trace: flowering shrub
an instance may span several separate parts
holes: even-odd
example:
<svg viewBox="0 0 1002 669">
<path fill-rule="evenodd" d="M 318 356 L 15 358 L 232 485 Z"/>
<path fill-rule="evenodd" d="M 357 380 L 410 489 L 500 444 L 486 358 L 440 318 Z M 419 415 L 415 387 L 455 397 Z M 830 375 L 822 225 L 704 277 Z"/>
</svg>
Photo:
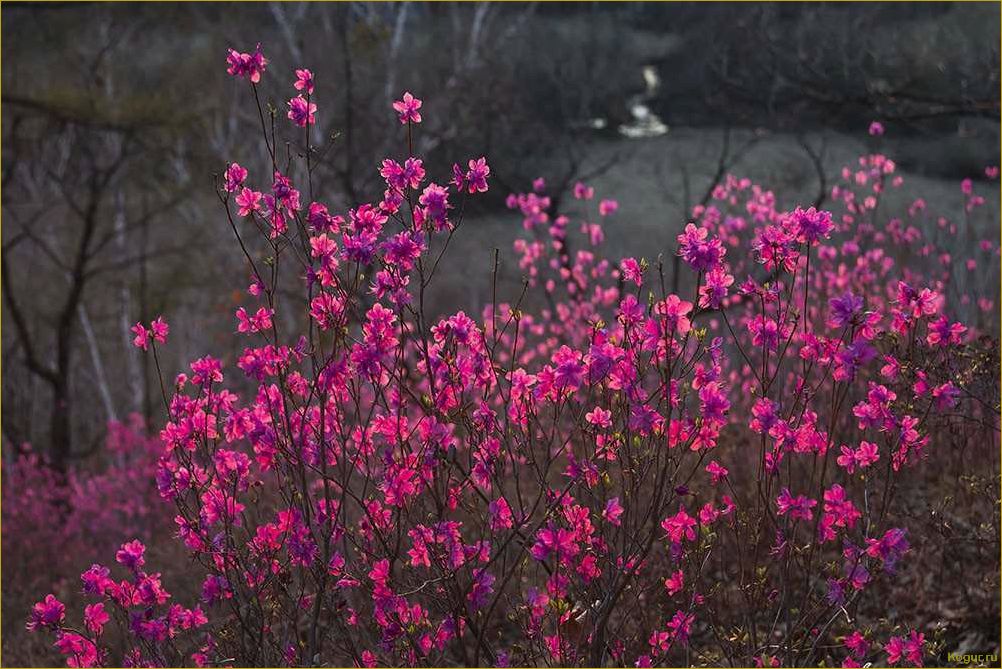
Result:
<svg viewBox="0 0 1002 669">
<path fill-rule="evenodd" d="M 127 423 L 109 422 L 104 447 L 109 462 L 102 468 L 72 468 L 63 476 L 55 471 L 28 445 L 24 445 L 4 472 L 3 501 L 3 549 L 7 559 L 6 574 L 19 583 L 30 580 L 32 587 L 51 587 L 52 583 L 39 585 L 39 579 L 44 575 L 33 564 L 40 553 L 59 563 L 51 568 L 51 573 L 62 573 L 61 564 L 77 560 L 82 552 L 96 560 L 110 544 L 137 535 L 146 539 L 165 525 L 160 519 L 168 519 L 152 479 L 163 446 L 157 437 L 148 437 L 141 417 L 133 414 Z M 66 546 L 75 546 L 75 551 L 60 550 Z"/>
<path fill-rule="evenodd" d="M 729 176 L 679 234 L 677 251 L 693 278 L 682 294 L 669 294 L 661 261 L 603 258 L 603 220 L 616 215 L 617 205 L 578 183 L 573 196 L 589 213 L 579 223 L 552 209 L 543 179 L 508 199 L 527 232 L 514 246 L 527 282 L 519 299 L 486 305 L 479 321 L 462 312 L 435 319 L 425 308 L 425 295 L 463 221 L 466 200 L 489 190 L 490 166 L 481 156 L 434 181 L 410 147 L 422 120 L 421 101 L 408 92 L 392 105 L 406 131 L 405 154 L 382 161 L 383 198 L 336 215 L 314 197 L 309 127 L 319 113 L 310 70 L 296 70 L 287 114 L 302 164 L 281 154 L 257 97 L 267 62 L 259 48 L 253 55 L 229 51 L 229 73 L 250 80 L 272 166 L 266 180 L 233 162 L 220 182 L 220 202 L 252 275 L 248 292 L 259 304 L 235 312 L 235 335 L 248 343 L 231 371 L 207 355 L 163 385 L 167 417 L 155 479 L 201 581 L 201 601 L 182 605 L 171 597 L 143 543 L 128 541 L 115 553 L 116 566 L 96 564 L 81 576 L 91 600 L 79 624 L 51 594 L 33 607 L 28 626 L 51 631 L 69 665 L 476 665 L 844 664 L 922 664 L 931 651 L 925 633 L 904 619 L 878 623 L 866 598 L 893 578 L 915 539 L 899 521 L 899 491 L 930 451 L 954 447 L 934 426 L 958 425 L 997 446 L 995 345 L 947 309 L 953 262 L 937 263 L 937 248 L 914 221 L 881 218 L 881 194 L 902 182 L 885 155 L 864 156 L 830 192 L 837 210 L 779 209 L 773 192 Z M 137 347 L 169 346 L 165 320 L 135 326 Z M 290 268 L 303 279 L 298 298 L 281 282 Z M 999 248 L 987 241 L 972 262 L 986 262 Z M 964 183 L 969 213 L 984 202 Z M 975 298 L 986 313 L 995 306 L 989 293 Z"/>
<path fill-rule="evenodd" d="M 126 423 L 110 422 L 103 445 L 106 462 L 101 466 L 73 466 L 64 474 L 56 472 L 30 445 L 23 445 L 3 469 L 3 501 L 2 549 L 4 557 L 3 594 L 12 610 L 26 608 L 39 591 L 72 592 L 79 590 L 77 577 L 81 568 L 105 557 L 107 549 L 133 537 L 152 542 L 158 534 L 169 532 L 171 516 L 159 497 L 154 480 L 158 458 L 163 449 L 158 437 L 148 437 L 142 417 L 133 414 Z M 14 630 L 15 643 L 27 643 Z"/>
</svg>

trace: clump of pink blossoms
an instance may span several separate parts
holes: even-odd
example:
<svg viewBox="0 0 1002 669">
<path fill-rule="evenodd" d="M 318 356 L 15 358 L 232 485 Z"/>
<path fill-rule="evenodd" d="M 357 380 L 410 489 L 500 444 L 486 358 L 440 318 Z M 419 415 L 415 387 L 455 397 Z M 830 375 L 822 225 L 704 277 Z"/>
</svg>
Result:
<svg viewBox="0 0 1002 669">
<path fill-rule="evenodd" d="M 168 595 L 142 542 L 127 542 L 118 550 L 114 569 L 96 564 L 81 577 L 91 599 L 80 626 L 71 625 L 59 600 L 46 596 L 31 613 L 31 628 L 51 630 L 68 663 L 297 665 L 662 665 L 696 661 L 760 666 L 881 663 L 921 665 L 928 655 L 923 631 L 877 627 L 871 599 L 907 563 L 912 545 L 895 504 L 899 489 L 932 449 L 950 447 L 933 427 L 956 413 L 982 424 L 998 397 L 977 397 L 974 330 L 953 320 L 944 299 L 949 278 L 897 263 L 894 246 L 926 243 L 916 226 L 877 213 L 884 188 L 900 186 L 892 160 L 865 155 L 830 193 L 832 206 L 778 210 L 774 193 L 728 175 L 679 234 L 677 251 L 692 279 L 678 294 L 668 293 L 664 264 L 604 258 L 601 222 L 619 208 L 582 182 L 572 189 L 585 218 L 578 225 L 554 206 L 543 181 L 507 200 L 527 231 L 514 248 L 537 308 L 523 297 L 486 305 L 478 319 L 461 311 L 438 319 L 425 310 L 424 297 L 463 221 L 464 202 L 490 189 L 488 160 L 476 158 L 436 181 L 411 151 L 382 161 L 383 197 L 333 215 L 285 165 L 252 175 L 234 162 L 225 172 L 219 195 L 252 277 L 250 307 L 237 310 L 236 336 L 247 344 L 232 365 L 207 354 L 171 381 L 156 481 L 200 581 L 200 601 L 187 607 Z M 259 83 L 265 59 L 230 51 L 229 73 Z M 409 134 L 422 121 L 420 100 L 407 93 L 392 106 Z M 137 346 L 165 342 L 166 324 L 137 325 Z M 288 117 L 296 128 L 311 124 L 315 107 L 291 100 Z M 294 301 L 281 281 L 292 274 L 305 278 Z M 298 70 L 296 89 L 312 92 L 312 73 Z M 120 625 L 122 646 L 105 631 Z M 286 313 L 300 330 L 278 326 Z M 997 422 L 986 432 L 997 445 Z"/>
</svg>

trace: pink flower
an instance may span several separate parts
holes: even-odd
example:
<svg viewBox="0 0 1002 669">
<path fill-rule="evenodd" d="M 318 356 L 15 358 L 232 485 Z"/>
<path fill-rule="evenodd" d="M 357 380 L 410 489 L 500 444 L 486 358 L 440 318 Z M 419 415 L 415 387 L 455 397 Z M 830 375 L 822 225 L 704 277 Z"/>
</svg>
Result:
<svg viewBox="0 0 1002 669">
<path fill-rule="evenodd" d="M 423 104 L 421 100 L 415 97 L 409 92 L 405 92 L 401 100 L 393 102 L 393 107 L 399 114 L 400 124 L 419 123 L 423 120 L 419 111 Z"/>
<path fill-rule="evenodd" d="M 616 212 L 619 207 L 617 200 L 607 199 L 602 199 L 599 204 L 599 214 L 602 216 L 606 216 Z"/>
<path fill-rule="evenodd" d="M 492 530 L 497 531 L 503 529 L 509 529 L 513 527 L 513 514 L 507 501 L 504 497 L 500 497 L 489 504 L 488 512 L 491 520 L 490 523 Z"/>
<path fill-rule="evenodd" d="M 137 322 L 130 330 L 136 335 L 133 341 L 133 345 L 144 350 L 148 350 L 148 346 L 152 340 L 161 343 L 165 343 L 169 332 L 169 326 L 162 316 L 158 316 L 150 325 L 148 330 L 141 322 Z"/>
<path fill-rule="evenodd" d="M 539 561 L 544 561 L 552 554 L 556 555 L 559 561 L 563 562 L 577 555 L 580 551 L 574 531 L 556 527 L 551 524 L 547 527 L 539 530 L 536 535 L 536 541 L 530 551 L 533 558 Z"/>
<path fill-rule="evenodd" d="M 790 517 L 796 519 L 811 520 L 813 516 L 811 509 L 817 506 L 817 500 L 808 498 L 804 495 L 800 495 L 793 497 L 788 488 L 783 488 L 780 495 L 776 500 L 778 511 L 778 515 L 782 516 L 789 513 Z"/>
<path fill-rule="evenodd" d="M 484 157 L 474 160 L 469 160 L 468 164 L 469 168 L 465 176 L 469 193 L 480 192 L 486 192 L 488 189 L 487 178 L 490 173 L 490 169 Z"/>
<path fill-rule="evenodd" d="M 860 468 L 865 468 L 879 460 L 879 454 L 877 444 L 865 441 L 861 441 L 859 449 L 855 452 L 854 457 Z"/>
<path fill-rule="evenodd" d="M 314 91 L 314 76 L 310 69 L 296 69 L 295 74 L 297 78 L 294 84 L 296 90 L 304 91 L 308 94 L 312 94 Z"/>
<path fill-rule="evenodd" d="M 861 514 L 846 496 L 843 487 L 837 483 L 824 492 L 824 508 L 825 516 L 832 521 L 833 526 L 850 528 L 854 526 Z"/>
<path fill-rule="evenodd" d="M 325 233 L 310 238 L 311 257 L 321 259 L 321 261 L 326 261 L 334 256 L 337 251 L 337 243 Z"/>
<path fill-rule="evenodd" d="M 417 484 L 414 480 L 416 473 L 413 469 L 403 468 L 387 476 L 384 480 L 382 487 L 385 493 L 387 505 L 402 507 L 406 505 L 407 500 L 415 494 L 418 490 Z"/>
<path fill-rule="evenodd" d="M 665 585 L 668 596 L 672 596 L 682 590 L 684 586 L 684 572 L 681 570 L 677 570 L 665 580 Z"/>
<path fill-rule="evenodd" d="M 424 190 L 419 198 L 419 202 L 423 207 L 428 220 L 432 221 L 433 227 L 437 230 L 441 230 L 448 227 L 447 213 L 451 206 L 448 201 L 448 190 L 434 183 L 430 183 Z"/>
<path fill-rule="evenodd" d="M 148 350 L 151 334 L 141 322 L 137 322 L 130 330 L 136 335 L 133 341 L 133 345 L 138 348 L 142 348 L 144 351 Z"/>
<path fill-rule="evenodd" d="M 643 272 L 642 265 L 633 257 L 622 259 L 621 264 L 624 279 L 632 282 L 638 287 L 642 286 L 643 280 L 642 276 Z"/>
<path fill-rule="evenodd" d="M 238 164 L 234 162 L 227 169 L 225 173 L 225 178 L 224 189 L 228 192 L 234 192 L 242 186 L 249 172 Z"/>
<path fill-rule="evenodd" d="M 865 656 L 869 649 L 869 643 L 859 631 L 853 631 L 851 635 L 846 636 L 843 642 L 846 647 L 851 651 L 852 655 L 857 658 L 861 658 Z"/>
<path fill-rule="evenodd" d="M 582 384 L 585 367 L 581 359 L 581 354 L 567 346 L 563 346 L 553 355 L 553 361 L 556 365 L 554 377 L 554 385 L 560 389 L 577 389 Z"/>
<path fill-rule="evenodd" d="M 966 326 L 960 323 L 950 323 L 945 315 L 929 323 L 928 328 L 928 334 L 926 338 L 927 343 L 931 346 L 944 348 L 953 345 L 958 345 L 963 343 L 963 337 L 967 330 Z"/>
<path fill-rule="evenodd" d="M 734 282 L 734 277 L 728 273 L 721 267 L 711 269 L 706 275 L 703 284 L 699 290 L 700 299 L 698 303 L 701 308 L 718 309 L 728 296 L 729 288 Z"/>
<path fill-rule="evenodd" d="M 98 665 L 98 654 L 96 645 L 88 639 L 74 632 L 65 632 L 60 635 L 55 644 L 60 653 L 66 656 L 67 667 L 93 667 Z"/>
<path fill-rule="evenodd" d="M 144 566 L 145 562 L 144 557 L 145 547 L 139 540 L 133 540 L 122 545 L 120 550 L 116 554 L 116 561 L 123 565 L 134 572 L 138 572 L 140 568 Z"/>
<path fill-rule="evenodd" d="M 847 292 L 840 297 L 831 299 L 829 303 L 830 311 L 828 323 L 831 328 L 836 329 L 844 327 L 852 323 L 862 313 L 863 305 L 863 299 L 854 295 L 850 292 Z"/>
<path fill-rule="evenodd" d="M 600 407 L 596 407 L 585 415 L 586 420 L 591 424 L 603 428 L 608 428 L 612 425 L 611 416 L 612 416 L 611 411 L 603 409 Z"/>
<path fill-rule="evenodd" d="M 686 225 L 685 229 L 677 238 L 679 245 L 678 253 L 689 266 L 698 271 L 707 271 L 717 267 L 721 262 L 725 254 L 725 250 L 721 241 L 716 237 L 710 238 L 708 229 L 704 227 L 697 227 L 691 223 Z"/>
<path fill-rule="evenodd" d="M 253 54 L 241 53 L 233 49 L 228 49 L 227 63 L 228 67 L 227 72 L 232 76 L 244 78 L 248 78 L 253 84 L 259 83 L 268 62 L 261 51 L 260 44 L 258 44 Z"/>
<path fill-rule="evenodd" d="M 820 240 L 828 238 L 834 226 L 831 213 L 824 211 L 818 211 L 814 207 L 804 210 L 798 207 L 790 216 L 790 222 L 799 242 L 815 244 Z"/>
<path fill-rule="evenodd" d="M 695 541 L 696 537 L 695 529 L 697 524 L 695 519 L 686 512 L 685 508 L 680 505 L 678 513 L 663 520 L 661 526 L 667 533 L 669 541 L 674 544 L 681 543 L 683 537 L 690 541 Z"/>
<path fill-rule="evenodd" d="M 717 462 L 718 461 L 713 460 L 706 466 L 705 471 L 711 475 L 711 483 L 715 485 L 722 479 L 728 476 L 729 471 Z"/>
<path fill-rule="evenodd" d="M 882 123 L 878 121 L 872 121 L 869 127 L 868 131 L 871 136 L 880 136 L 884 134 L 884 127 Z"/>
<path fill-rule="evenodd" d="M 594 196 L 594 188 L 587 186 L 584 183 L 578 182 L 574 186 L 573 191 L 574 197 L 577 199 L 591 200 Z"/>
<path fill-rule="evenodd" d="M 150 332 L 155 341 L 161 343 L 166 343 L 166 339 L 169 333 L 169 325 L 162 316 L 158 316 L 150 325 Z"/>
<path fill-rule="evenodd" d="M 656 305 L 655 312 L 664 318 L 664 321 L 669 333 L 675 335 L 683 336 L 689 332 L 691 328 L 691 323 L 687 316 L 691 311 L 693 306 L 690 302 L 680 299 L 676 294 L 670 294 L 661 302 Z"/>
<path fill-rule="evenodd" d="M 287 103 L 289 107 L 288 118 L 301 127 L 315 124 L 315 113 L 317 110 L 317 105 L 308 101 L 300 95 L 291 99 Z"/>
<path fill-rule="evenodd" d="M 53 627 L 58 625 L 65 619 L 65 607 L 54 595 L 49 594 L 42 601 L 37 603 L 33 606 L 29 620 L 26 627 L 30 632 L 40 627 Z"/>
<path fill-rule="evenodd" d="M 417 189 L 424 178 L 426 173 L 421 160 L 410 156 L 405 162 L 403 166 L 391 159 L 383 160 L 380 173 L 389 187 L 398 191 L 402 191 L 408 188 Z"/>
<path fill-rule="evenodd" d="M 880 539 L 866 538 L 867 547 L 865 552 L 868 556 L 882 561 L 885 571 L 892 573 L 897 562 L 910 548 L 909 543 L 906 538 L 906 530 L 899 528 L 890 528 Z"/>
<path fill-rule="evenodd" d="M 888 663 L 892 665 L 897 664 L 903 657 L 916 667 L 923 667 L 924 634 L 912 630 L 907 637 L 892 637 L 884 649 L 888 654 Z"/>
<path fill-rule="evenodd" d="M 608 500 L 601 516 L 608 522 L 618 527 L 621 523 L 620 518 L 624 510 L 620 503 L 619 497 L 615 497 Z"/>
<path fill-rule="evenodd" d="M 948 381 L 934 388 L 931 393 L 936 409 L 940 411 L 944 411 L 957 405 L 961 392 L 955 385 Z"/>
<path fill-rule="evenodd" d="M 239 208 L 238 215 L 242 217 L 247 217 L 252 211 L 260 211 L 260 204 L 262 197 L 262 193 L 256 191 L 252 191 L 250 188 L 244 187 L 236 197 L 235 201 Z"/>
<path fill-rule="evenodd" d="M 861 441 L 859 449 L 854 450 L 848 446 L 843 445 L 840 449 L 841 453 L 837 459 L 837 464 L 843 467 L 848 473 L 852 474 L 857 466 L 862 470 L 879 460 L 879 453 L 877 444 L 865 441 Z"/>
<path fill-rule="evenodd" d="M 272 329 L 272 316 L 275 311 L 263 307 L 259 308 L 254 315 L 249 316 L 245 308 L 241 307 L 236 311 L 236 316 L 239 322 L 238 327 L 238 332 L 243 333 L 255 333 Z"/>
<path fill-rule="evenodd" d="M 84 620 L 86 628 L 96 635 L 101 635 L 104 626 L 110 619 L 109 614 L 105 611 L 103 602 L 94 604 L 86 605 L 84 613 Z"/>
</svg>

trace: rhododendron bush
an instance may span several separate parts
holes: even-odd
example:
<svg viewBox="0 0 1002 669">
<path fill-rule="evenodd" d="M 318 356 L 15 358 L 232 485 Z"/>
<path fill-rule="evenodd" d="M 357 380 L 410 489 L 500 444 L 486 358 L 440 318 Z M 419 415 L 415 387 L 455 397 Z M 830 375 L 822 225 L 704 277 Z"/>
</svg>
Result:
<svg viewBox="0 0 1002 669">
<path fill-rule="evenodd" d="M 259 173 L 233 162 L 218 179 L 221 216 L 246 264 L 253 305 L 235 311 L 232 328 L 244 352 L 227 364 L 207 352 L 180 373 L 161 367 L 158 352 L 171 345 L 167 318 L 135 325 L 135 344 L 157 358 L 166 415 L 154 480 L 187 554 L 200 597 L 171 596 L 163 558 L 137 538 L 114 547 L 81 577 L 87 607 L 73 612 L 51 594 L 30 611 L 29 628 L 50 634 L 70 666 L 101 665 L 637 665 L 921 665 L 936 651 L 932 628 L 889 602 L 902 567 L 924 538 L 906 523 L 931 454 L 942 452 L 964 471 L 998 461 L 997 343 L 979 325 L 994 317 L 996 293 L 968 294 L 961 311 L 953 304 L 959 268 L 997 265 L 998 245 L 990 240 L 951 260 L 923 230 L 924 201 L 900 219 L 881 211 L 882 196 L 902 182 L 890 157 L 869 154 L 845 169 L 826 207 L 779 208 L 775 194 L 740 177 L 726 177 L 678 234 L 677 252 L 688 278 L 678 281 L 662 257 L 610 258 L 603 253 L 604 225 L 616 225 L 617 204 L 579 183 L 573 192 L 580 219 L 553 210 L 544 179 L 507 200 L 525 230 L 513 251 L 526 282 L 519 294 L 495 296 L 481 313 L 434 316 L 424 307 L 429 285 L 446 279 L 449 239 L 462 233 L 464 207 L 491 187 L 489 157 L 474 156 L 437 175 L 411 150 L 422 125 L 422 101 L 407 91 L 386 111 L 400 120 L 399 150 L 376 167 L 386 183 L 382 199 L 336 213 L 314 191 L 313 171 L 325 148 L 312 145 L 311 128 L 327 101 L 314 99 L 314 74 L 305 68 L 276 78 L 260 50 L 228 53 L 228 73 L 245 80 L 272 166 Z M 259 86 L 287 88 L 288 104 L 280 111 L 260 104 Z M 967 181 L 962 188 L 969 225 L 983 201 Z"/>
</svg>

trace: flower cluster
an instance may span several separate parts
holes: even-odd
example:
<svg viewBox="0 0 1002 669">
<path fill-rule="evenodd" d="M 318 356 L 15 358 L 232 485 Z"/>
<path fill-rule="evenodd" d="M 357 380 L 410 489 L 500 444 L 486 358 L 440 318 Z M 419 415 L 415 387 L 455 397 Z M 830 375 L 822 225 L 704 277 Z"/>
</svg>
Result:
<svg viewBox="0 0 1002 669">
<path fill-rule="evenodd" d="M 863 604 L 909 557 L 908 533 L 894 507 L 897 484 L 938 444 L 932 421 L 960 408 L 982 426 L 996 398 L 978 399 L 967 362 L 976 329 L 955 321 L 944 300 L 946 281 L 921 278 L 889 256 L 901 236 L 918 240 L 917 228 L 879 218 L 876 203 L 896 168 L 885 156 L 867 156 L 832 191 L 833 208 L 780 210 L 772 192 L 728 175 L 677 237 L 677 254 L 691 272 L 691 284 L 669 293 L 662 263 L 604 258 L 602 222 L 619 208 L 582 182 L 573 186 L 575 212 L 557 211 L 543 179 L 506 202 L 522 215 L 525 234 L 514 247 L 529 290 L 541 300 L 489 303 L 477 319 L 462 312 L 435 318 L 424 307 L 424 295 L 462 223 L 466 199 L 489 191 L 491 171 L 484 156 L 455 165 L 450 179 L 434 179 L 409 146 L 423 103 L 408 92 L 392 106 L 407 133 L 407 153 L 382 160 L 383 197 L 334 215 L 323 201 L 304 202 L 287 166 L 255 176 L 266 184 L 253 191 L 250 172 L 234 162 L 225 172 L 219 198 L 251 271 L 250 306 L 237 309 L 237 334 L 245 345 L 234 366 L 205 355 L 173 379 L 155 479 L 160 494 L 174 509 L 177 534 L 198 574 L 200 601 L 189 606 L 172 601 L 141 542 L 126 542 L 116 554 L 124 580 L 97 564 L 83 574 L 83 590 L 93 599 L 75 628 L 56 597 L 45 597 L 32 611 L 28 626 L 52 631 L 68 663 L 311 665 L 662 665 L 691 660 L 691 651 L 730 665 L 922 663 L 928 654 L 922 631 L 869 628 Z M 313 123 L 313 74 L 301 68 L 287 115 L 299 128 Z M 258 83 L 266 60 L 230 51 L 230 73 Z M 281 265 L 304 277 L 300 300 L 283 300 Z M 137 347 L 166 340 L 166 323 L 137 326 Z M 123 628 L 121 658 L 104 632 L 112 620 Z"/>
</svg>

